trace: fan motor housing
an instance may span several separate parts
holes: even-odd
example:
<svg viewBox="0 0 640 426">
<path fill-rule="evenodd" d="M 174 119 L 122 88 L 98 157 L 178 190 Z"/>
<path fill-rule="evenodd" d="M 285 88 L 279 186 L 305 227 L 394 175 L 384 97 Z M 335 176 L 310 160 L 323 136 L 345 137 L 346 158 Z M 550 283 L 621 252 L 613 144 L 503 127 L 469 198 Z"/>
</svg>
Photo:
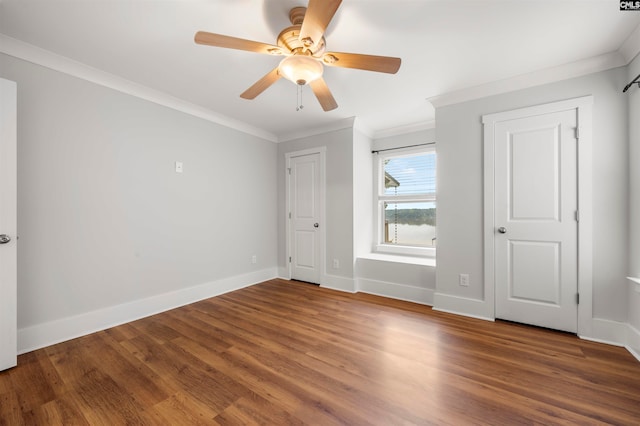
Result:
<svg viewBox="0 0 640 426">
<path fill-rule="evenodd" d="M 306 7 L 295 7 L 290 10 L 289 18 L 293 25 L 282 30 L 277 39 L 277 45 L 287 52 L 291 53 L 295 52 L 299 52 L 316 57 L 320 57 L 326 50 L 326 41 L 324 37 L 316 45 L 312 50 L 299 39 L 300 31 L 306 11 Z"/>
<path fill-rule="evenodd" d="M 288 27 L 281 31 L 277 38 L 277 45 L 287 52 L 291 53 L 295 51 L 306 51 L 310 52 L 311 56 L 320 57 L 326 50 L 325 38 L 323 37 L 316 47 L 312 50 L 305 46 L 299 38 L 301 25 L 294 25 L 289 27 Z"/>
</svg>

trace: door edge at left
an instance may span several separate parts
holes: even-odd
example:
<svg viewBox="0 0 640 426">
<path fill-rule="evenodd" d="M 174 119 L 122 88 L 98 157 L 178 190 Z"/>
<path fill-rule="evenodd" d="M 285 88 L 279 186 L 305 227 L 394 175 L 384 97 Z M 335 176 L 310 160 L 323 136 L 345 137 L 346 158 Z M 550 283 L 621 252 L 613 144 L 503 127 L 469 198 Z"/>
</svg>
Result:
<svg viewBox="0 0 640 426">
<path fill-rule="evenodd" d="M 11 239 L 8 243 L 0 245 L 0 269 L 3 273 L 0 277 L 0 292 L 2 299 L 0 306 L 0 344 L 4 347 L 0 351 L 0 370 L 8 369 L 17 365 L 17 217 L 17 83 L 12 81 L 0 78 L 0 234 L 7 234 Z"/>
</svg>

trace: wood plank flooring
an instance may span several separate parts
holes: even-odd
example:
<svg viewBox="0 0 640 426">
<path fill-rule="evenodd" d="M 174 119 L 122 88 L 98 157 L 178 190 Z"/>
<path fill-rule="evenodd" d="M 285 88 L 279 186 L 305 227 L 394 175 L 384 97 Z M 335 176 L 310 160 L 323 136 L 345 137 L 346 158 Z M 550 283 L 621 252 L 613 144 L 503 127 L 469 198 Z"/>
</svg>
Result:
<svg viewBox="0 0 640 426">
<path fill-rule="evenodd" d="M 361 294 L 345 294 L 302 283 L 274 280 L 19 356 L 18 367 L 0 373 L 0 424 L 5 425 L 225 425 L 230 424 L 309 425 L 455 425 L 478 424 L 505 425 L 601 424 L 640 425 L 640 364 L 625 349 L 586 341 L 568 334 L 503 322 L 494 323 L 432 311 L 430 307 Z"/>
</svg>

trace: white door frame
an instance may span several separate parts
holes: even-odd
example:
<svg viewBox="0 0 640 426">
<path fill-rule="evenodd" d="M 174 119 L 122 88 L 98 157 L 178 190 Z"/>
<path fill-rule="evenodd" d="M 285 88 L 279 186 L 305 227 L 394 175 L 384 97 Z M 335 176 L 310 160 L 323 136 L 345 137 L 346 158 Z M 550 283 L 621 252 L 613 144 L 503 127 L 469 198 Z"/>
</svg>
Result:
<svg viewBox="0 0 640 426">
<path fill-rule="evenodd" d="M 493 114 L 483 115 L 482 120 L 484 127 L 484 287 L 484 298 L 487 305 L 487 312 L 491 318 L 495 318 L 495 225 L 494 207 L 495 195 L 494 191 L 495 161 L 495 124 L 502 121 L 569 110 L 577 109 L 578 141 L 578 191 L 578 209 L 579 213 L 578 232 L 578 292 L 580 298 L 578 308 L 578 335 L 591 335 L 593 302 L 592 289 L 592 173 L 592 118 L 593 96 L 586 96 L 578 98 Z"/>
<path fill-rule="evenodd" d="M 0 234 L 7 234 L 12 240 L 0 246 L 0 370 L 12 367 L 17 364 L 17 207 L 17 131 L 16 127 L 17 119 L 17 86 L 15 82 L 0 78 Z"/>
<path fill-rule="evenodd" d="M 307 155 L 319 154 L 320 162 L 320 189 L 320 227 L 318 231 L 320 243 L 320 285 L 326 284 L 326 257 L 325 253 L 326 235 L 326 216 L 325 212 L 326 204 L 326 147 L 322 146 L 293 152 L 285 153 L 285 174 L 286 178 L 285 187 L 285 215 L 286 249 L 287 275 L 285 278 L 291 279 L 292 273 L 292 266 L 290 260 L 292 255 L 291 251 L 292 247 L 291 238 L 291 221 L 289 215 L 291 211 L 291 176 L 289 171 L 291 168 L 291 159 L 295 157 L 299 157 Z"/>
</svg>

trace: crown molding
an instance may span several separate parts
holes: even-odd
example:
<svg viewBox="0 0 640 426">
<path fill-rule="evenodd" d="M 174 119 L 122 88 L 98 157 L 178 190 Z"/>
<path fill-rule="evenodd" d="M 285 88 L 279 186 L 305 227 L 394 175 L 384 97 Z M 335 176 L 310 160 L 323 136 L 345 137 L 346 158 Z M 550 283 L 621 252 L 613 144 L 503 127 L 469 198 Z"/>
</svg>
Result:
<svg viewBox="0 0 640 426">
<path fill-rule="evenodd" d="M 373 135 L 373 139 L 379 139 L 389 137 L 397 136 L 405 134 L 414 133 L 421 131 L 433 129 L 435 128 L 435 120 L 428 120 L 426 121 L 418 122 L 395 127 L 387 129 L 383 129 L 375 131 Z"/>
<path fill-rule="evenodd" d="M 620 47 L 619 51 L 623 56 L 627 64 L 631 62 L 640 52 L 640 23 L 636 28 Z"/>
<path fill-rule="evenodd" d="M 215 112 L 206 108 L 185 101 L 165 93 L 100 70 L 82 63 L 16 39 L 0 34 L 0 52 L 16 58 L 60 72 L 78 78 L 136 97 L 242 132 L 273 142 L 278 142 L 277 136 L 264 130 Z"/>
<path fill-rule="evenodd" d="M 347 118 L 336 121 L 317 127 L 302 129 L 282 134 L 278 139 L 278 142 L 285 142 L 289 141 L 322 134 L 343 129 L 355 127 L 356 117 L 349 117 Z"/>
<path fill-rule="evenodd" d="M 279 138 L 279 142 L 284 142 L 327 133 L 333 131 L 351 128 L 360 132 L 364 135 L 371 139 L 377 139 L 411 133 L 435 128 L 435 120 L 430 120 L 422 122 L 414 123 L 382 130 L 373 130 L 366 126 L 362 120 L 355 117 L 351 117 L 340 120 L 321 126 L 289 133 L 283 135 Z"/>
<path fill-rule="evenodd" d="M 514 91 L 577 77 L 627 65 L 625 54 L 619 51 L 606 54 L 571 63 L 545 69 L 472 87 L 466 88 L 435 96 L 426 99 L 436 108 Z"/>
<path fill-rule="evenodd" d="M 375 132 L 367 125 L 366 125 L 362 119 L 355 117 L 354 118 L 354 129 L 358 131 L 370 139 L 373 139 Z"/>
</svg>

